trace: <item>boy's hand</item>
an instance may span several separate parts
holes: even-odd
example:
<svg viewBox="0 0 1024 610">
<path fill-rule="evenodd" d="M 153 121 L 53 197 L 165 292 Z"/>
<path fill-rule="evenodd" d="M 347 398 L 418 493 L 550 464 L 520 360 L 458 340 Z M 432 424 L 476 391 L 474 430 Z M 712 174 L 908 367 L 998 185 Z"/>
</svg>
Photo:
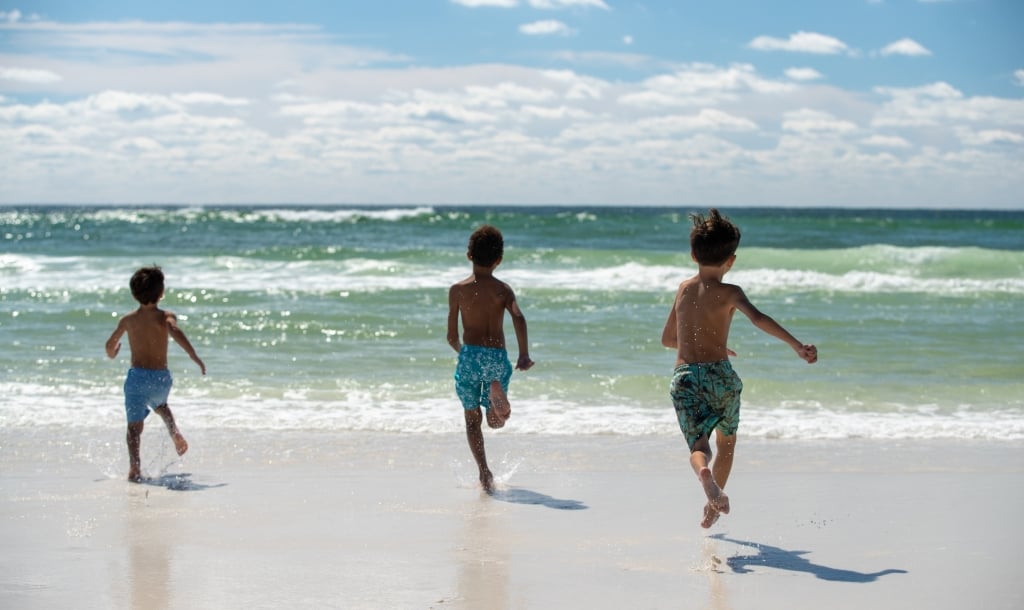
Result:
<svg viewBox="0 0 1024 610">
<path fill-rule="evenodd" d="M 807 344 L 802 346 L 797 352 L 800 357 L 809 363 L 815 363 L 818 358 L 817 348 L 813 345 Z"/>
<path fill-rule="evenodd" d="M 113 347 L 107 347 L 107 353 L 108 357 L 112 359 L 117 356 L 121 347 L 121 343 L 117 342 Z"/>
<path fill-rule="evenodd" d="M 517 361 L 515 369 L 524 371 L 530 369 L 535 363 L 527 356 L 520 356 Z"/>
</svg>

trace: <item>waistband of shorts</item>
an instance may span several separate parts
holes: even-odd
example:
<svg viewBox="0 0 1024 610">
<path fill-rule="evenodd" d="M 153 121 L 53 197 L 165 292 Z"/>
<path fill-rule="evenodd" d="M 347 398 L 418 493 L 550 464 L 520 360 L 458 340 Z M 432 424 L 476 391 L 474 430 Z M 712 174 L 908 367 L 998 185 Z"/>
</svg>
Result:
<svg viewBox="0 0 1024 610">
<path fill-rule="evenodd" d="M 507 354 L 506 348 L 497 348 L 480 346 L 467 344 L 463 344 L 460 351 L 463 352 L 494 352 L 498 353 Z"/>
<path fill-rule="evenodd" d="M 683 370 L 706 369 L 721 367 L 727 367 L 731 368 L 731 361 L 727 359 L 723 360 L 710 362 L 686 363 L 681 364 L 674 368 L 673 372 L 677 373 Z"/>
<path fill-rule="evenodd" d="M 169 374 L 170 372 L 169 368 L 157 369 L 153 369 L 141 367 L 130 367 L 128 370 L 129 373 L 133 373 L 137 374 L 146 375 Z"/>
</svg>

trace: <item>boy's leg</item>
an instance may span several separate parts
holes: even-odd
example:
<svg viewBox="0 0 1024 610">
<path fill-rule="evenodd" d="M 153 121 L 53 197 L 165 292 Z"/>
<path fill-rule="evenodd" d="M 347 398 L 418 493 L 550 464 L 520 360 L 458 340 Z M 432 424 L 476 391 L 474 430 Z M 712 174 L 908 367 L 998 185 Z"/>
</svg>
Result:
<svg viewBox="0 0 1024 610">
<path fill-rule="evenodd" d="M 508 418 L 507 416 L 503 417 L 499 412 L 497 406 L 492 402 L 490 407 L 485 409 L 486 413 L 486 420 L 489 427 L 493 429 L 500 429 L 504 426 Z"/>
<path fill-rule="evenodd" d="M 735 434 L 731 435 L 726 435 L 716 428 L 716 435 L 717 457 L 713 460 L 712 470 L 715 480 L 719 487 L 723 489 L 726 485 L 731 471 L 737 437 Z"/>
<path fill-rule="evenodd" d="M 697 475 L 708 501 L 704 509 L 704 515 L 700 526 L 710 528 L 717 520 L 720 513 L 728 514 L 730 509 L 728 496 L 724 493 L 709 465 L 712 455 L 709 441 L 707 435 L 702 435 L 695 443 L 691 452 L 690 460 L 691 466 Z M 731 454 L 727 463 L 731 466 Z"/>
<path fill-rule="evenodd" d="M 126 439 L 129 457 L 130 467 L 128 477 L 128 481 L 137 482 L 141 480 L 141 471 L 140 448 L 141 436 L 144 426 L 144 420 L 134 422 L 127 423 L 127 430 Z"/>
<path fill-rule="evenodd" d="M 468 410 L 464 410 L 467 440 L 473 456 L 478 466 L 480 481 L 485 491 L 491 492 L 493 488 L 493 476 L 487 465 L 483 435 L 481 428 L 482 418 L 481 409 L 479 408 Z"/>
<path fill-rule="evenodd" d="M 188 449 L 188 444 L 183 436 L 177 428 L 173 415 L 167 404 L 164 404 L 154 409 L 154 412 L 158 414 L 163 420 L 174 443 L 176 451 L 179 456 L 184 454 Z"/>
<path fill-rule="evenodd" d="M 489 390 L 489 399 L 491 407 L 488 411 L 488 423 L 493 428 L 498 428 L 502 427 L 511 414 L 511 406 L 500 380 L 491 380 Z M 491 410 L 495 413 L 496 419 L 500 419 L 500 425 L 492 425 L 490 414 Z"/>
</svg>

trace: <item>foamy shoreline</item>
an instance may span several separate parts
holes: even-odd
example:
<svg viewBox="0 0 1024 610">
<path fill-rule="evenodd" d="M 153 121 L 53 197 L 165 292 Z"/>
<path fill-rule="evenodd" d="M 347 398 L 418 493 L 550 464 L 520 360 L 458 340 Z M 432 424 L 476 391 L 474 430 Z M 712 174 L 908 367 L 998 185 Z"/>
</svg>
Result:
<svg viewBox="0 0 1024 610">
<path fill-rule="evenodd" d="M 709 532 L 699 529 L 700 498 L 679 439 L 670 437 L 487 435 L 489 458 L 503 487 L 494 498 L 479 493 L 463 436 L 372 433 L 191 431 L 191 452 L 178 463 L 153 423 L 143 441 L 143 465 L 153 480 L 141 486 L 122 481 L 127 468 L 121 429 L 1 429 L 0 500 L 0 607 L 215 608 L 833 608 L 1016 608 L 1024 601 L 1017 568 L 1024 531 L 1015 524 L 1024 503 L 1024 462 L 1019 442 L 741 441 L 729 488 L 734 510 Z"/>
</svg>

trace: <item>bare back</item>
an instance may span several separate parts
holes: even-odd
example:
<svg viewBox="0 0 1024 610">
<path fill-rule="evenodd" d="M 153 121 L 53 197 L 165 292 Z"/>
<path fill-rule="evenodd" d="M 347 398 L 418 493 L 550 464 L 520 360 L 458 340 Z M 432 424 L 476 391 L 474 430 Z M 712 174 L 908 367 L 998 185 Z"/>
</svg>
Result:
<svg viewBox="0 0 1024 610">
<path fill-rule="evenodd" d="M 461 340 L 463 344 L 494 348 L 506 348 L 503 328 L 504 314 L 506 310 L 514 317 L 520 315 L 513 291 L 507 284 L 488 274 L 482 273 L 475 273 L 450 287 L 449 298 L 448 341 L 454 346 L 459 340 L 458 325 L 461 320 L 463 330 Z"/>
<path fill-rule="evenodd" d="M 676 365 L 722 361 L 727 359 L 729 354 L 727 348 L 730 325 L 739 300 L 746 300 L 738 286 L 723 283 L 715 279 L 703 279 L 698 275 L 680 283 L 662 340 L 667 346 L 673 334 L 677 351 Z"/>
<path fill-rule="evenodd" d="M 166 369 L 169 339 L 172 328 L 176 327 L 176 318 L 174 314 L 151 305 L 142 307 L 122 317 L 108 344 L 117 342 L 121 334 L 127 334 L 131 353 L 131 367 L 151 369 Z"/>
</svg>

